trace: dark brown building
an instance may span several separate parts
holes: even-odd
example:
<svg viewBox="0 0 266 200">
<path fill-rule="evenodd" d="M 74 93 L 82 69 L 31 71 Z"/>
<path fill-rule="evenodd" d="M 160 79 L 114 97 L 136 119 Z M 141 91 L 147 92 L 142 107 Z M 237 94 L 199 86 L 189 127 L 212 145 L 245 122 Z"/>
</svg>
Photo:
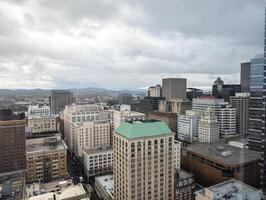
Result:
<svg viewBox="0 0 266 200">
<path fill-rule="evenodd" d="M 211 144 L 204 143 L 192 145 L 182 150 L 182 156 L 181 167 L 187 171 L 193 174 L 196 182 L 205 187 L 208 187 L 225 181 L 234 178 L 249 185 L 253 186 L 258 188 L 260 180 L 259 164 L 260 158 L 260 153 L 246 149 L 243 149 L 231 146 L 227 144 L 219 143 Z"/>
<path fill-rule="evenodd" d="M 194 200 L 195 182 L 193 175 L 183 170 L 180 170 L 177 174 L 176 178 L 175 192 L 175 199 L 178 200 Z"/>
<path fill-rule="evenodd" d="M 148 113 L 148 119 L 154 119 L 162 121 L 164 121 L 174 133 L 177 133 L 177 114 L 175 113 L 171 113 L 155 111 L 156 112 L 152 112 Z"/>
<path fill-rule="evenodd" d="M 26 123 L 24 114 L 17 115 L 13 115 L 11 109 L 1 109 L 0 112 L 0 173 L 22 170 L 26 170 L 26 160 L 25 153 L 26 155 L 25 146 L 25 129 Z"/>
</svg>

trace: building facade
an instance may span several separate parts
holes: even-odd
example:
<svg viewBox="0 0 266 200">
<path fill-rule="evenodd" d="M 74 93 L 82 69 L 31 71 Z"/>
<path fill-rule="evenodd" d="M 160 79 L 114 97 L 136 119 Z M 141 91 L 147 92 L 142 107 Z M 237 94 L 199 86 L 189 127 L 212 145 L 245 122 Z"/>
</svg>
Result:
<svg viewBox="0 0 266 200">
<path fill-rule="evenodd" d="M 123 122 L 114 135 L 114 195 L 114 199 L 118 200 L 141 199 L 151 199 L 174 200 L 174 160 L 173 151 L 174 135 L 164 122 L 152 121 L 143 121 L 141 122 Z"/>
<path fill-rule="evenodd" d="M 179 114 L 177 115 L 184 114 L 186 110 L 191 110 L 192 103 L 189 101 L 184 101 L 180 99 L 173 99 L 169 100 L 160 100 L 159 103 L 158 108 L 159 112 L 169 112 Z"/>
<path fill-rule="evenodd" d="M 195 182 L 193 175 L 183 170 L 182 170 L 177 173 L 176 179 L 176 188 L 175 192 L 176 198 L 174 199 L 179 200 L 194 200 Z"/>
<path fill-rule="evenodd" d="M 236 133 L 236 108 L 232 108 L 231 105 L 227 105 L 220 108 L 218 117 L 219 131 L 220 138 L 229 138 L 237 135 L 240 135 Z"/>
<path fill-rule="evenodd" d="M 214 112 L 217 117 L 218 117 L 220 108 L 228 104 L 228 103 L 223 100 L 225 99 L 218 99 L 214 97 L 200 97 L 202 98 L 193 99 L 192 108 L 193 111 L 203 112 L 204 113 L 207 108 L 211 108 Z"/>
<path fill-rule="evenodd" d="M 95 179 L 95 190 L 97 194 L 101 200 L 114 200 L 114 193 L 113 189 L 114 185 L 113 175 L 112 175 L 108 174 L 110 175 L 97 176 Z"/>
<path fill-rule="evenodd" d="M 58 131 L 57 130 L 57 125 L 56 116 L 30 116 L 32 117 L 28 117 L 28 120 L 27 118 L 29 132 L 33 134 L 34 135 L 45 133 L 54 132 Z"/>
<path fill-rule="evenodd" d="M 149 87 L 148 90 L 148 97 L 161 97 L 162 95 L 162 88 L 160 84 L 158 85 Z"/>
<path fill-rule="evenodd" d="M 124 93 L 121 94 L 120 93 L 118 99 L 119 97 L 119 104 L 122 104 L 131 105 L 133 101 L 133 97 L 132 94 Z"/>
<path fill-rule="evenodd" d="M 249 93 L 250 91 L 250 71 L 251 63 L 249 62 L 244 62 L 246 63 L 241 63 L 241 70 L 240 75 L 241 73 L 240 79 L 241 89 L 241 93 Z"/>
<path fill-rule="evenodd" d="M 186 90 L 187 88 L 187 80 L 183 78 L 166 78 L 162 79 L 162 96 L 166 98 L 167 100 L 175 98 L 177 98 L 181 99 L 185 101 L 187 98 Z"/>
<path fill-rule="evenodd" d="M 41 106 L 37 105 L 30 105 L 28 108 L 28 116 L 49 116 L 50 114 L 50 107 L 46 105 Z"/>
<path fill-rule="evenodd" d="M 51 114 L 58 114 L 63 111 L 66 105 L 71 105 L 73 102 L 73 92 L 72 92 L 68 90 L 51 90 L 51 93 L 49 98 L 50 106 L 50 110 Z"/>
</svg>

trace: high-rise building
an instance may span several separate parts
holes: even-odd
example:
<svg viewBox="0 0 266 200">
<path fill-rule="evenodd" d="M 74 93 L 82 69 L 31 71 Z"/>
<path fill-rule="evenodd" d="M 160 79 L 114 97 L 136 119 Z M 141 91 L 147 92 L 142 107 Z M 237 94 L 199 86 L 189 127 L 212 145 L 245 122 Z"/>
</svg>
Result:
<svg viewBox="0 0 266 200">
<path fill-rule="evenodd" d="M 189 143 L 193 143 L 194 141 L 198 141 L 198 125 L 200 121 L 202 113 L 200 112 L 195 111 L 191 110 L 187 110 L 186 113 L 186 114 L 178 116 L 178 139 L 181 141 Z"/>
<path fill-rule="evenodd" d="M 132 103 L 131 106 L 131 110 L 134 111 L 143 113 L 148 114 L 150 112 L 158 110 L 159 101 L 161 100 L 165 100 L 165 98 L 163 97 L 144 97 L 144 99 L 142 99 L 137 102 Z"/>
<path fill-rule="evenodd" d="M 198 138 L 199 142 L 204 142 L 202 143 L 208 142 L 206 143 L 211 143 L 219 141 L 219 125 L 217 121 L 217 118 L 214 113 L 209 107 L 207 110 L 206 108 L 205 115 L 200 117 L 202 118 L 201 119 L 198 126 Z"/>
<path fill-rule="evenodd" d="M 235 96 L 235 93 L 240 93 L 241 91 L 241 85 L 237 84 L 224 84 L 224 83 L 219 76 L 215 82 L 214 80 L 214 85 L 212 87 L 212 95 L 217 98 L 220 99 L 224 99 L 227 103 L 229 100 L 230 96 Z"/>
<path fill-rule="evenodd" d="M 183 114 L 187 111 L 185 110 L 191 110 L 192 106 L 192 103 L 189 101 L 184 101 L 181 99 L 173 99 L 169 100 L 160 100 L 159 103 L 158 108 L 159 112 L 168 112 L 175 113 L 179 115 L 179 114 Z"/>
<path fill-rule="evenodd" d="M 46 135 L 53 133 L 57 131 L 57 127 L 56 116 L 29 116 L 27 120 L 28 126 L 27 124 L 28 132 L 28 136 Z"/>
<path fill-rule="evenodd" d="M 160 84 L 157 84 L 159 85 L 149 87 L 148 90 L 148 97 L 161 97 L 162 95 L 162 88 Z"/>
<path fill-rule="evenodd" d="M 66 105 L 71 105 L 73 102 L 73 92 L 72 92 L 68 90 L 51 90 L 51 93 L 49 98 L 50 106 L 50 110 L 51 114 L 58 114 L 63 111 Z"/>
<path fill-rule="evenodd" d="M 195 88 L 187 88 L 187 98 L 190 102 L 191 101 L 195 98 L 198 98 L 202 96 L 203 95 L 203 91 L 199 89 Z"/>
<path fill-rule="evenodd" d="M 39 105 L 30 105 L 28 108 L 28 116 L 49 116 L 50 114 L 50 107 L 46 105 L 41 106 Z"/>
<path fill-rule="evenodd" d="M 25 142 L 26 138 L 25 131 L 26 122 L 24 114 L 14 115 L 10 109 L 0 109 L 0 173 L 23 170 L 27 169 L 26 168 L 26 159 L 25 155 L 26 153 Z"/>
<path fill-rule="evenodd" d="M 217 98 L 210 96 L 206 96 L 208 97 L 203 97 L 195 99 L 193 99 L 192 108 L 193 111 L 205 112 L 205 111 L 207 108 L 211 108 L 214 112 L 216 116 L 218 116 L 220 108 L 223 106 L 229 104 L 226 102 L 224 102 L 224 99 L 217 99 Z"/>
<path fill-rule="evenodd" d="M 249 115 L 249 108 L 250 94 L 248 93 L 236 93 L 236 96 L 234 96 L 230 97 L 230 106 L 231 104 L 233 108 L 236 108 L 236 133 L 240 135 L 240 137 L 245 138 L 248 134 Z"/>
<path fill-rule="evenodd" d="M 173 154 L 174 134 L 164 122 L 154 121 L 140 121 L 138 122 L 123 122 L 114 135 L 114 160 L 113 164 L 114 172 L 114 199 L 119 200 L 142 199 L 151 199 L 174 200 L 174 158 Z"/>
<path fill-rule="evenodd" d="M 232 108 L 231 105 L 227 105 L 220 108 L 218 117 L 219 131 L 220 138 L 229 138 L 237 135 L 236 132 L 236 108 Z"/>
<path fill-rule="evenodd" d="M 249 62 L 244 62 L 246 63 L 241 63 L 241 75 L 240 79 L 241 89 L 241 93 L 249 93 L 250 91 L 250 71 L 251 63 Z"/>
<path fill-rule="evenodd" d="M 183 78 L 166 78 L 162 79 L 162 96 L 166 98 L 167 100 L 169 99 L 178 98 L 184 100 L 188 99 L 187 98 L 186 90 L 187 88 L 187 80 Z"/>
<path fill-rule="evenodd" d="M 119 104 L 122 104 L 131 105 L 133 101 L 133 97 L 132 94 L 124 93 L 120 93 L 118 99 L 119 97 Z"/>
</svg>

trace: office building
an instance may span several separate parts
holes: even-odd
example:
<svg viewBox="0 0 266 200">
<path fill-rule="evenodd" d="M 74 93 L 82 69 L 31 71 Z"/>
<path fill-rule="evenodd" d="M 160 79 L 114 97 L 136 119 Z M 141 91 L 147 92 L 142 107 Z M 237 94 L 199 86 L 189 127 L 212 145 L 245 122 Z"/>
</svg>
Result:
<svg viewBox="0 0 266 200">
<path fill-rule="evenodd" d="M 241 63 L 241 72 L 240 72 L 241 74 L 240 79 L 241 89 L 241 93 L 249 93 L 250 91 L 250 71 L 251 63 L 249 62 L 245 62 L 247 63 Z"/>
<path fill-rule="evenodd" d="M 218 99 L 212 96 L 205 96 L 207 97 L 196 98 L 198 99 L 193 99 L 192 108 L 193 111 L 204 112 L 207 108 L 211 108 L 214 112 L 216 116 L 218 116 L 220 108 L 223 106 L 229 104 L 223 100 L 225 99 Z"/>
<path fill-rule="evenodd" d="M 58 179 L 62 179 L 66 178 L 68 174 L 67 169 L 67 147 L 65 143 L 61 139 L 59 135 L 55 135 L 57 136 L 40 138 L 31 139 L 27 139 L 26 144 L 26 149 L 27 171 L 27 183 L 34 182 L 49 182 Z"/>
<path fill-rule="evenodd" d="M 198 141 L 198 127 L 201 117 L 201 116 L 203 113 L 191 110 L 187 110 L 185 114 L 183 115 L 179 115 L 178 118 L 178 140 L 189 143 L 193 143 L 194 141 Z"/>
<path fill-rule="evenodd" d="M 77 124 L 75 122 L 74 127 L 74 154 L 78 157 L 82 157 L 83 153 L 83 150 L 88 149 L 108 148 L 111 144 L 110 139 L 111 141 L 110 134 L 110 122 L 106 121 L 98 121 L 94 122 L 85 122 Z"/>
<path fill-rule="evenodd" d="M 28 126 L 27 124 L 29 134 L 33 136 L 40 135 L 46 135 L 50 133 L 53 133 L 57 131 L 57 125 L 56 116 L 29 116 L 27 120 Z"/>
<path fill-rule="evenodd" d="M 175 140 L 173 145 L 174 157 L 174 167 L 176 172 L 179 172 L 181 168 L 181 147 L 182 143 L 179 141 Z"/>
<path fill-rule="evenodd" d="M 114 190 L 114 184 L 113 175 L 110 174 L 108 175 L 99 176 L 95 177 L 95 187 L 94 187 L 96 192 L 98 196 L 101 200 L 114 200 L 114 193 L 113 188 Z"/>
<path fill-rule="evenodd" d="M 189 146 L 182 151 L 182 155 L 181 168 L 193 174 L 196 182 L 197 183 L 205 187 L 220 183 L 227 180 L 234 178 L 245 183 L 255 187 L 259 187 L 260 177 L 259 167 L 260 157 L 260 152 L 252 151 L 247 149 L 243 149 L 236 147 L 223 143 L 216 143 L 212 144 L 206 143 L 202 143 L 198 144 L 194 144 Z"/>
<path fill-rule="evenodd" d="M 66 105 L 71 105 L 73 102 L 73 92 L 72 92 L 68 90 L 51 90 L 51 93 L 49 98 L 50 106 L 50 110 L 51 114 L 58 114 L 63 111 Z"/>
<path fill-rule="evenodd" d="M 219 125 L 217 121 L 217 117 L 214 114 L 213 109 L 212 111 L 209 107 L 207 110 L 206 108 L 205 115 L 200 117 L 202 118 L 201 119 L 198 125 L 198 138 L 199 142 L 205 143 L 210 143 L 217 142 L 219 139 Z"/>
<path fill-rule="evenodd" d="M 222 107 L 221 107 L 219 111 L 218 119 L 219 127 L 219 132 L 220 138 L 229 138 L 237 135 L 240 135 L 236 133 L 236 108 L 232 108 L 231 105 L 227 105 Z"/>
<path fill-rule="evenodd" d="M 187 88 L 187 98 L 190 102 L 191 101 L 195 98 L 198 98 L 202 96 L 203 95 L 203 91 L 199 89 L 195 88 Z"/>
<path fill-rule="evenodd" d="M 158 110 L 159 101 L 161 100 L 165 100 L 165 98 L 163 97 L 143 97 L 145 98 L 131 104 L 131 110 L 134 111 L 144 113 L 147 115 L 150 112 Z"/>
<path fill-rule="evenodd" d="M 183 78 L 166 78 L 162 79 L 162 96 L 166 98 L 167 100 L 171 99 L 175 98 L 174 99 L 178 98 L 184 100 L 184 102 L 187 98 L 186 89 L 187 91 L 187 80 Z"/>
<path fill-rule="evenodd" d="M 249 108 L 250 94 L 248 93 L 236 93 L 236 95 L 231 97 L 230 98 L 230 105 L 232 105 L 232 107 L 236 109 L 236 133 L 240 135 L 240 137 L 244 138 L 248 135 L 249 113 Z"/>
<path fill-rule="evenodd" d="M 172 113 L 160 112 L 156 111 L 154 112 L 148 113 L 148 119 L 153 119 L 161 121 L 164 121 L 172 131 L 172 132 L 177 133 L 177 115 L 176 113 Z"/>
<path fill-rule="evenodd" d="M 0 109 L 0 173 L 13 172 L 11 171 L 26 170 L 25 143 L 26 138 L 25 131 L 26 122 L 24 114 L 14 115 L 10 109 Z"/>
<path fill-rule="evenodd" d="M 88 177 L 105 174 L 110 173 L 112 172 L 113 162 L 113 149 L 111 148 L 103 148 L 99 149 L 85 149 L 83 152 L 84 169 L 87 176 Z"/>
<path fill-rule="evenodd" d="M 158 110 L 161 112 L 169 112 L 179 114 L 177 115 L 184 114 L 186 110 L 191 110 L 192 103 L 189 101 L 184 101 L 180 99 L 173 99 L 169 100 L 161 100 L 159 101 Z"/>
<path fill-rule="evenodd" d="M 160 84 L 158 85 L 149 87 L 148 90 L 148 97 L 161 97 L 162 95 L 162 88 Z"/>
<path fill-rule="evenodd" d="M 50 114 L 50 107 L 46 105 L 41 105 L 43 106 L 37 105 L 30 105 L 28 108 L 28 116 L 49 116 Z"/>
<path fill-rule="evenodd" d="M 148 121 L 136 122 L 123 122 L 119 128 L 116 131 L 114 135 L 114 161 L 113 165 L 114 181 L 114 199 L 118 200 L 141 199 L 151 199 L 155 200 L 159 199 L 168 200 L 174 200 L 174 158 L 173 154 L 174 134 L 164 122 L 147 120 Z"/>
<path fill-rule="evenodd" d="M 241 182 L 235 179 L 232 179 L 227 181 L 208 187 L 203 189 L 196 192 L 195 195 L 196 200 L 247 200 L 260 200 L 261 198 L 260 191 L 257 189 Z"/>
<path fill-rule="evenodd" d="M 180 170 L 178 174 L 177 172 L 176 179 L 176 187 L 175 192 L 176 198 L 174 199 L 179 200 L 194 200 L 194 197 L 195 183 L 196 185 L 193 175 L 183 170 Z"/>
<path fill-rule="evenodd" d="M 144 120 L 146 117 L 147 116 L 143 113 L 127 110 L 114 110 L 113 112 L 113 116 L 114 130 L 115 130 L 120 126 L 122 122 L 127 121 L 134 120 L 132 121 L 140 120 Z"/>
<path fill-rule="evenodd" d="M 124 93 L 121 94 L 120 93 L 118 99 L 119 97 L 119 104 L 122 104 L 131 105 L 133 101 L 133 97 L 132 94 Z"/>
<path fill-rule="evenodd" d="M 235 96 L 235 93 L 240 93 L 241 91 L 241 85 L 237 84 L 224 84 L 224 82 L 218 77 L 216 81 L 215 81 L 213 86 L 212 87 L 212 96 L 216 97 L 218 99 L 224 99 L 227 103 L 229 100 L 230 96 Z"/>
<path fill-rule="evenodd" d="M 107 121 L 108 119 L 108 111 L 105 111 L 102 106 L 94 104 L 87 104 L 83 105 L 70 105 L 65 107 L 63 115 L 64 119 L 64 140 L 65 140 L 70 152 L 73 153 L 74 149 L 75 138 L 74 135 L 74 129 L 75 125 L 73 124 L 80 124 L 84 122 L 103 121 Z"/>
</svg>

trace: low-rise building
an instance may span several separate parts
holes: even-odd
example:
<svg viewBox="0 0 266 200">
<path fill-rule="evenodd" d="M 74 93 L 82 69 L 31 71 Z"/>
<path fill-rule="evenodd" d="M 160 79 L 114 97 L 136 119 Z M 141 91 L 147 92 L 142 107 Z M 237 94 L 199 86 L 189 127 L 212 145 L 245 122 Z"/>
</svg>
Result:
<svg viewBox="0 0 266 200">
<path fill-rule="evenodd" d="M 113 175 L 105 175 L 103 176 L 99 176 L 95 178 L 95 190 L 100 199 L 105 200 L 114 200 L 114 190 L 113 192 L 114 184 Z"/>
<path fill-rule="evenodd" d="M 48 182 L 53 180 L 66 178 L 68 174 L 67 171 L 67 147 L 65 143 L 61 139 L 59 135 L 55 135 L 57 136 L 50 137 L 31 139 L 26 139 L 26 151 L 27 173 L 27 182 L 38 182 L 36 181 L 44 182 Z"/>
<path fill-rule="evenodd" d="M 247 200 L 260 200 L 261 196 L 259 190 L 256 189 L 235 179 L 231 179 L 231 180 L 226 181 L 203 189 L 198 191 L 195 193 L 196 197 L 196 200 Z"/>
<path fill-rule="evenodd" d="M 109 149 L 96 149 L 88 150 L 88 149 L 83 151 L 84 169 L 87 176 L 88 177 L 104 174 L 112 172 L 112 170 L 113 162 L 112 164 L 113 158 L 113 149 L 111 148 L 107 148 Z"/>
<path fill-rule="evenodd" d="M 37 105 L 30 105 L 28 108 L 28 116 L 49 116 L 50 114 L 50 107 L 47 105 L 41 105 L 43 106 Z"/>
<path fill-rule="evenodd" d="M 28 127 L 29 135 L 33 135 L 31 136 L 38 135 L 45 135 L 46 133 L 48 134 L 52 132 L 56 132 L 57 130 L 56 116 L 29 116 L 27 122 L 28 120 Z"/>
<path fill-rule="evenodd" d="M 205 187 L 209 187 L 210 186 L 233 178 L 241 181 L 254 187 L 258 187 L 260 182 L 260 169 L 259 165 L 261 156 L 259 152 L 238 148 L 221 142 L 219 143 L 210 144 L 206 143 L 194 144 L 187 147 L 182 150 L 181 168 L 193 174 L 195 179 L 197 183 Z"/>
<path fill-rule="evenodd" d="M 176 177 L 177 178 L 176 183 L 176 190 L 175 192 L 176 198 L 174 199 L 179 200 L 194 200 L 194 199 L 195 181 L 193 175 L 183 170 L 180 170 Z"/>
</svg>

